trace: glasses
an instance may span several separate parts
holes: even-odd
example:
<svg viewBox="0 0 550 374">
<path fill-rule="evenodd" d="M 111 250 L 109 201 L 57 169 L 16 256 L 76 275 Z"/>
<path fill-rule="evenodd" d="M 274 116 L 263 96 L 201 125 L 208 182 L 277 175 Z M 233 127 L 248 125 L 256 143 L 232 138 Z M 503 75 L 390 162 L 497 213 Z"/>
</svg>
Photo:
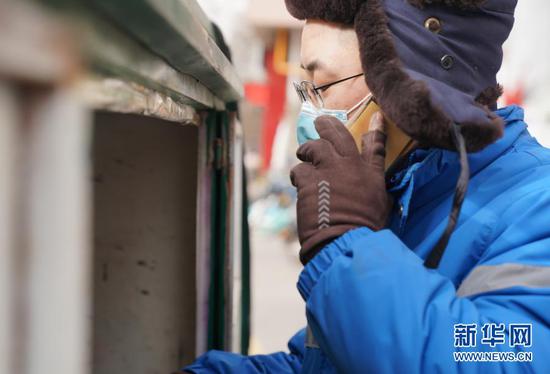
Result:
<svg viewBox="0 0 550 374">
<path fill-rule="evenodd" d="M 358 77 L 364 75 L 364 73 L 360 73 L 355 75 L 332 82 L 321 86 L 316 87 L 313 82 L 305 80 L 300 82 L 293 82 L 294 87 L 298 95 L 301 102 L 307 102 L 311 103 L 314 107 L 319 108 L 324 108 L 324 103 L 322 97 L 320 93 L 325 90 L 332 86 Z"/>
</svg>

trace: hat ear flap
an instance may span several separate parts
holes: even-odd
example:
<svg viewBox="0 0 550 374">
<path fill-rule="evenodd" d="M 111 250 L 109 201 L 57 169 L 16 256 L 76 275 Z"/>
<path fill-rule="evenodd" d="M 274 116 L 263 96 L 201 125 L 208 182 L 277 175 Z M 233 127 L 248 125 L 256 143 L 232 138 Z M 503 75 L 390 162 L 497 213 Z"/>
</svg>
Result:
<svg viewBox="0 0 550 374">
<path fill-rule="evenodd" d="M 455 150 L 455 146 L 451 133 L 453 121 L 432 98 L 432 93 L 426 82 L 414 79 L 406 72 L 394 46 L 393 37 L 388 27 L 388 20 L 380 0 L 370 0 L 361 6 L 355 18 L 355 28 L 358 38 L 362 65 L 367 85 L 373 94 L 385 115 L 397 125 L 405 133 L 422 144 Z M 470 105 L 477 105 L 485 114 L 485 120 L 479 123 L 466 121 L 460 124 L 462 133 L 466 142 L 467 150 L 471 152 L 478 151 L 500 138 L 503 133 L 503 123 L 502 119 L 472 99 Z"/>
<path fill-rule="evenodd" d="M 456 7 L 462 9 L 473 9 L 477 8 L 488 0 L 407 0 L 410 4 L 419 8 L 423 8 L 424 6 L 433 5 L 435 4 L 440 5 L 440 4 L 452 7 Z"/>
<path fill-rule="evenodd" d="M 359 8 L 366 0 L 285 0 L 286 6 L 289 13 L 294 17 L 301 20 L 310 19 L 319 19 L 330 22 L 352 25 L 356 14 Z"/>
<path fill-rule="evenodd" d="M 430 90 L 424 82 L 412 79 L 404 70 L 395 49 L 391 33 L 387 25 L 388 21 L 385 13 L 379 0 L 371 0 L 363 4 L 356 16 L 355 27 L 358 38 L 363 69 L 367 85 L 375 97 L 385 115 L 394 122 L 408 135 L 421 143 L 432 144 L 447 148 L 455 148 L 449 133 L 451 120 L 439 109 L 432 104 Z"/>
</svg>

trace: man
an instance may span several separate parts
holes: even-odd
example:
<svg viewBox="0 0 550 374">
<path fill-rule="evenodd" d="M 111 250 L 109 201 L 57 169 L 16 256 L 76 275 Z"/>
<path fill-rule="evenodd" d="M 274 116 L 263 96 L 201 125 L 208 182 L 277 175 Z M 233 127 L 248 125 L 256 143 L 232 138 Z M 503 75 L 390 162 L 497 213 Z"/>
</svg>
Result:
<svg viewBox="0 0 550 374">
<path fill-rule="evenodd" d="M 291 178 L 298 191 L 298 225 L 301 247 L 300 258 L 305 265 L 297 286 L 306 303 L 308 331 L 299 331 L 289 342 L 290 352 L 246 357 L 212 350 L 185 369 L 194 373 L 400 373 L 549 372 L 550 342 L 550 151 L 540 146 L 527 130 L 521 107 L 495 108 L 499 92 L 495 77 L 501 62 L 501 46 L 511 29 L 516 1 L 407 0 L 323 1 L 287 0 L 287 7 L 295 17 L 308 20 L 303 30 L 302 63 L 316 89 L 338 81 L 327 89 L 301 95 L 306 109 L 322 114 L 333 110 L 336 117 L 352 115 L 357 103 L 371 91 L 385 116 L 418 143 L 416 149 L 401 160 L 400 168 L 384 172 L 384 127 L 380 116 L 373 116 L 371 131 L 364 135 L 362 152 L 358 152 L 350 132 L 333 116 L 319 116 L 311 129 L 305 121 L 299 136 L 303 141 L 296 154 L 302 162 L 292 170 Z M 321 194 L 328 193 L 329 220 L 321 217 Z M 349 24 L 356 32 L 360 53 L 352 52 L 350 34 Z M 367 85 L 362 85 L 356 71 L 364 72 Z M 471 351 L 479 355 L 460 356 Z"/>
</svg>

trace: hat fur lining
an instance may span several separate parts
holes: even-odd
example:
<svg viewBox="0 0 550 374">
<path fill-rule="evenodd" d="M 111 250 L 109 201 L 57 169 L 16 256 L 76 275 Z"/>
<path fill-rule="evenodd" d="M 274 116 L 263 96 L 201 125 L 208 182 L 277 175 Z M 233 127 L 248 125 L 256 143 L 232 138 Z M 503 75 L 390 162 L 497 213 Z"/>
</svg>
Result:
<svg viewBox="0 0 550 374">
<path fill-rule="evenodd" d="M 292 16 L 300 20 L 311 19 L 320 19 L 325 21 L 353 25 L 356 13 L 361 5 L 365 0 L 285 0 L 287 9 Z"/>
<path fill-rule="evenodd" d="M 475 100 L 482 105 L 489 106 L 487 107 L 491 108 L 495 107 L 499 98 L 503 95 L 503 89 L 501 85 L 497 84 L 496 86 L 487 88 L 479 94 Z"/>
</svg>

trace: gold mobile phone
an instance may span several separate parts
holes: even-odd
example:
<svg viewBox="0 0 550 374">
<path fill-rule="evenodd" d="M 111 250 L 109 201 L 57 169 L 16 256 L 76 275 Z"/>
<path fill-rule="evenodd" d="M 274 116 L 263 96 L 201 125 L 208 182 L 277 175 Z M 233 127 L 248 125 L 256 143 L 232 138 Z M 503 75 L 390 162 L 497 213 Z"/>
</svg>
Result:
<svg viewBox="0 0 550 374">
<path fill-rule="evenodd" d="M 385 131 L 387 136 L 386 141 L 386 147 L 385 172 L 397 161 L 410 152 L 415 146 L 415 142 L 403 132 L 392 122 L 386 119 Z M 359 113 L 351 119 L 348 129 L 352 135 L 360 152 L 362 145 L 362 135 L 368 132 L 371 119 L 376 112 L 381 110 L 374 100 L 370 99 Z"/>
</svg>

